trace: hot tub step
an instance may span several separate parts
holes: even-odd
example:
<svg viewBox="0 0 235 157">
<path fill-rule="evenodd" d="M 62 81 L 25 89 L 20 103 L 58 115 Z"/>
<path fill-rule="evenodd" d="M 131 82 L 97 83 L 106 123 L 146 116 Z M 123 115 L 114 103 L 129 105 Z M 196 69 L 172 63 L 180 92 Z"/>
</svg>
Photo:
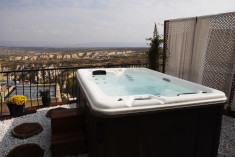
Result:
<svg viewBox="0 0 235 157">
<path fill-rule="evenodd" d="M 51 120 L 52 132 L 68 131 L 75 130 L 81 130 L 82 126 L 82 116 L 79 110 L 77 109 L 69 109 L 67 110 L 62 110 L 52 111 L 51 114 Z"/>
<path fill-rule="evenodd" d="M 69 131 L 71 132 L 65 131 L 67 132 L 62 132 L 54 133 L 52 134 L 51 143 L 51 156 L 53 157 L 57 157 L 67 155 L 71 155 L 84 154 L 85 152 L 85 137 L 82 131 Z"/>
</svg>

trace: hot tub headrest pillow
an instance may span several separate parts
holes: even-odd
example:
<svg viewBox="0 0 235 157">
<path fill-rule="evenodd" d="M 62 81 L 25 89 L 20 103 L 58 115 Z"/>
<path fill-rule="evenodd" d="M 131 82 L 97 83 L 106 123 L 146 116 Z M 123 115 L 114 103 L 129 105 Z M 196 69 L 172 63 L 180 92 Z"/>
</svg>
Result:
<svg viewBox="0 0 235 157">
<path fill-rule="evenodd" d="M 104 70 L 96 70 L 91 73 L 94 75 L 106 75 L 106 71 Z"/>
</svg>

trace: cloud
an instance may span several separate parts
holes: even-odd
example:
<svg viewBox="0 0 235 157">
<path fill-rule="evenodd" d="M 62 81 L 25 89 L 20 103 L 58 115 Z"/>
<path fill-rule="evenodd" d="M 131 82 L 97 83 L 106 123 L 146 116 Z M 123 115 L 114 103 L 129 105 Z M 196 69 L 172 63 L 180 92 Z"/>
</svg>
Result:
<svg viewBox="0 0 235 157">
<path fill-rule="evenodd" d="M 235 10 L 235 0 L 225 0 L 221 1 L 217 0 L 211 1 L 213 0 L 166 0 L 164 1 L 158 0 L 85 0 L 15 0 L 9 1 L 5 0 L 0 0 L 0 40 L 9 40 L 13 41 L 17 40 L 30 41 L 44 41 L 48 43 L 53 42 L 67 42 L 73 44 L 89 42 L 139 42 L 146 43 L 145 38 L 152 36 L 154 22 L 159 23 L 158 28 L 160 34 L 163 34 L 163 26 L 164 20 L 196 16 L 226 12 Z"/>
</svg>

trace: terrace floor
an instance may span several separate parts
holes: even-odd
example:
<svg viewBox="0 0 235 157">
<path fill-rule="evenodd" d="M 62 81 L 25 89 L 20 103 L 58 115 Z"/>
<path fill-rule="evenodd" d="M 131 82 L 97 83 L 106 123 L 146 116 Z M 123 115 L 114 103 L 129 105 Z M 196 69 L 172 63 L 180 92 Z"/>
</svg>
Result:
<svg viewBox="0 0 235 157">
<path fill-rule="evenodd" d="M 72 104 L 63 105 L 59 106 L 55 106 L 44 108 L 38 109 L 36 113 L 25 115 L 21 117 L 13 118 L 0 121 L 0 155 L 1 157 L 5 157 L 10 150 L 19 145 L 27 143 L 35 143 L 39 145 L 44 151 L 44 157 L 50 157 L 51 155 L 50 147 L 51 141 L 51 119 L 46 117 L 45 115 L 49 109 L 60 107 L 69 108 L 75 108 L 76 104 L 74 103 Z M 235 118 L 232 118 L 227 116 L 223 116 L 221 135 L 220 142 L 218 157 L 221 157 L 226 156 L 231 157 L 235 156 Z M 43 131 L 39 134 L 35 136 L 25 139 L 19 139 L 12 137 L 11 132 L 12 128 L 20 124 L 21 124 L 26 122 L 36 122 L 40 123 L 43 127 Z M 75 157 L 88 157 L 87 153 L 82 155 L 78 155 Z M 69 154 L 68 156 L 65 157 L 69 157 Z"/>
<path fill-rule="evenodd" d="M 59 107 L 68 108 L 75 108 L 76 104 L 74 103 L 72 104 L 62 105 L 44 108 L 38 109 L 36 113 L 30 114 L 25 115 L 20 117 L 8 119 L 0 121 L 0 155 L 1 157 L 5 157 L 9 151 L 10 151 L 15 147 L 22 144 L 30 143 L 34 143 L 40 146 L 44 151 L 44 157 L 50 157 L 51 155 L 50 147 L 51 141 L 51 119 L 45 116 L 48 110 Z M 11 132 L 14 127 L 18 125 L 27 122 L 27 123 L 32 122 L 37 122 L 41 124 L 43 128 L 43 131 L 37 135 L 34 136 L 26 139 L 19 139 L 12 137 L 12 132 Z M 78 155 L 75 157 L 87 157 L 87 153 L 83 155 Z M 69 157 L 71 156 L 66 156 Z"/>
</svg>

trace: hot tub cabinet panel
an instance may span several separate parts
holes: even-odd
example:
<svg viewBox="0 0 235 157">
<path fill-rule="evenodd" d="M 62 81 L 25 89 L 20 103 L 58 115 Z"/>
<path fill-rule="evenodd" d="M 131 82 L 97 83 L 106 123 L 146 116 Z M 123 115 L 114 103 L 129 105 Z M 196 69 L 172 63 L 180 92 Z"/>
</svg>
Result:
<svg viewBox="0 0 235 157">
<path fill-rule="evenodd" d="M 220 133 L 223 104 L 217 104 L 219 105 L 179 109 L 175 110 L 159 111 L 148 113 L 142 113 L 125 116 L 101 117 L 94 115 L 86 105 L 85 107 L 86 131 L 89 157 L 158 157 L 156 156 L 165 157 L 170 157 L 174 156 L 185 157 L 215 157 L 217 156 Z"/>
<path fill-rule="evenodd" d="M 98 111 L 92 107 L 94 102 L 91 98 L 92 97 L 89 92 L 84 87 L 84 82 L 80 80 L 79 75 L 77 75 L 78 87 L 78 102 L 84 114 L 84 121 L 89 157 L 216 157 L 218 152 L 219 139 L 221 126 L 222 112 L 226 97 L 222 98 L 220 94 L 219 98 L 220 102 L 217 98 L 212 98 L 217 101 L 210 100 L 212 102 L 205 101 L 205 104 L 195 103 L 195 101 L 189 102 L 185 105 L 180 107 L 165 107 L 139 110 L 135 110 L 135 108 L 129 112 L 111 112 L 113 113 Z M 110 106 L 112 106 L 112 102 L 110 102 Z M 129 106 L 127 109 L 133 108 Z"/>
</svg>

